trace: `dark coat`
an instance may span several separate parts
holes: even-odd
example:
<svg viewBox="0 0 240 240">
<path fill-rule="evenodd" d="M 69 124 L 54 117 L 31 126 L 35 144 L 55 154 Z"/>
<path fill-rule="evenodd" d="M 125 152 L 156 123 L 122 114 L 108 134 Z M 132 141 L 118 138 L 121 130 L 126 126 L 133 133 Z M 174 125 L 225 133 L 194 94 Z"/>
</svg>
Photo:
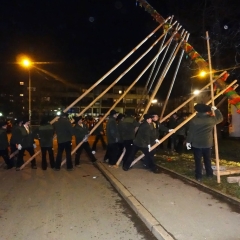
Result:
<svg viewBox="0 0 240 240">
<path fill-rule="evenodd" d="M 73 127 L 73 131 L 76 141 L 76 145 L 78 145 L 84 138 L 89 132 L 88 128 L 86 124 L 85 125 L 83 122 L 81 127 L 79 124 L 77 124 Z"/>
<path fill-rule="evenodd" d="M 149 123 L 145 121 L 143 121 L 140 125 L 138 131 L 137 131 L 135 139 L 133 141 L 134 144 L 139 147 L 146 148 L 149 146 L 147 145 L 151 145 L 151 135 L 153 131 L 153 129 Z"/>
<path fill-rule="evenodd" d="M 138 126 L 139 128 L 140 123 L 137 122 L 134 118 L 130 116 L 126 116 L 121 122 L 120 120 L 119 129 L 119 134 L 120 134 L 122 139 L 125 140 L 133 140 L 135 137 L 135 130 Z"/>
<path fill-rule="evenodd" d="M 0 150 L 4 150 L 8 148 L 9 145 L 8 140 L 7 133 L 6 129 L 0 128 Z"/>
<path fill-rule="evenodd" d="M 10 143 L 11 144 L 15 144 L 13 145 L 17 144 L 17 136 L 20 129 L 20 126 L 18 125 L 14 126 L 13 126 L 11 134 Z"/>
<path fill-rule="evenodd" d="M 22 148 L 29 148 L 33 147 L 34 141 L 33 133 L 31 127 L 29 127 L 29 131 L 28 133 L 24 126 L 22 126 L 18 128 L 16 132 L 16 138 L 17 144 L 21 144 Z"/>
<path fill-rule="evenodd" d="M 207 113 L 197 113 L 195 117 L 191 120 L 189 125 L 189 129 L 186 141 L 196 148 L 208 148 L 212 147 L 213 143 L 213 129 L 216 124 L 220 123 L 223 119 L 221 112 L 217 109 L 215 112 L 215 116 L 211 116 L 206 114 Z"/>
<path fill-rule="evenodd" d="M 34 133 L 34 138 L 38 139 L 41 147 L 53 147 L 53 140 L 54 130 L 52 125 L 51 124 L 47 124 L 45 125 L 40 125 Z"/>
<path fill-rule="evenodd" d="M 119 135 L 116 119 L 112 116 L 110 116 L 106 126 L 106 133 L 108 144 L 112 144 L 118 142 L 119 140 Z"/>
<path fill-rule="evenodd" d="M 57 141 L 58 143 L 62 143 L 67 142 L 72 140 L 73 133 L 73 129 L 71 124 L 67 117 L 59 117 L 59 119 L 55 122 L 53 124 L 54 129 L 57 135 Z"/>
</svg>

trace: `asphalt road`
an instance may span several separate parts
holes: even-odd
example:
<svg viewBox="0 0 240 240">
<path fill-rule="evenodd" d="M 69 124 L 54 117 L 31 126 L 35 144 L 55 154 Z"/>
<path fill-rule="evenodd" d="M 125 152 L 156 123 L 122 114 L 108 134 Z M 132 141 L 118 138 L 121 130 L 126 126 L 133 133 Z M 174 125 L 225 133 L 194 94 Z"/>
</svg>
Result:
<svg viewBox="0 0 240 240">
<path fill-rule="evenodd" d="M 116 240 L 125 239 L 145 239 L 149 240 L 156 239 L 106 179 L 94 165 L 93 166 L 85 155 L 81 160 L 81 168 L 76 168 L 70 172 L 66 171 L 64 166 L 59 173 L 49 168 L 44 172 L 40 166 L 40 154 L 37 158 L 38 170 L 32 170 L 28 164 L 22 171 L 16 172 L 15 169 L 8 170 L 0 169 L 0 177 L 1 181 L 0 194 L 0 240 L 36 240 L 40 239 L 61 240 L 77 240 L 100 239 L 105 240 L 112 239 Z M 27 160 L 28 156 L 24 158 Z"/>
</svg>

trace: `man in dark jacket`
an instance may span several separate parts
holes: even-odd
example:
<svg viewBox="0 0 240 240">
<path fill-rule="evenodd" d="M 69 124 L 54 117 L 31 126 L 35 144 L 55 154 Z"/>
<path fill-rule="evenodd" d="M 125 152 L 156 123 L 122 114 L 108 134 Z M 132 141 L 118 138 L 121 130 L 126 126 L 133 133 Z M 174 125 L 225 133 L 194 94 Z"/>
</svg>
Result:
<svg viewBox="0 0 240 240">
<path fill-rule="evenodd" d="M 22 126 L 22 119 L 20 116 L 14 123 L 13 127 L 12 128 L 10 142 L 10 146 L 11 154 L 15 153 L 14 154 L 13 158 L 12 156 L 12 160 L 15 164 L 17 160 L 17 155 L 18 151 L 17 146 L 17 142 L 16 137 L 20 127 Z"/>
<path fill-rule="evenodd" d="M 154 161 L 154 157 L 152 153 L 150 151 L 152 138 L 151 134 L 153 133 L 153 130 L 151 125 L 152 121 L 152 116 L 148 114 L 144 114 L 144 120 L 140 125 L 135 138 L 133 142 L 132 150 L 125 164 L 124 165 L 123 170 L 126 171 L 130 168 L 132 162 L 133 162 L 135 155 L 139 150 L 143 152 L 145 156 L 145 161 L 150 169 L 152 171 L 155 173 L 159 173 L 159 168 L 155 165 Z"/>
<path fill-rule="evenodd" d="M 58 149 L 55 165 L 55 170 L 58 171 L 60 170 L 62 159 L 62 154 L 65 149 L 66 155 L 66 160 L 67 170 L 69 171 L 73 170 L 73 166 L 71 157 L 72 141 L 73 129 L 71 124 L 68 118 L 68 114 L 67 114 L 63 112 L 57 121 L 53 123 L 53 125 L 56 135 L 57 135 Z"/>
<path fill-rule="evenodd" d="M 107 123 L 106 129 L 107 141 L 108 142 L 107 149 L 107 154 L 109 161 L 109 166 L 111 166 L 115 165 L 118 159 L 118 148 L 119 134 L 116 119 L 119 113 L 114 110 L 111 110 L 110 113 L 109 119 Z"/>
<path fill-rule="evenodd" d="M 51 125 L 46 117 L 43 117 L 41 120 L 40 125 L 34 133 L 34 137 L 39 140 L 40 145 L 41 149 L 42 157 L 42 170 L 46 170 L 47 168 L 47 164 L 46 155 L 48 151 L 49 159 L 49 160 L 51 168 L 54 168 L 55 166 L 54 156 L 53 149 L 53 140 L 54 130 L 52 125 Z"/>
<path fill-rule="evenodd" d="M 82 152 L 83 148 L 84 149 L 91 160 L 92 162 L 96 162 L 97 160 L 93 154 L 90 147 L 88 140 L 89 130 L 86 124 L 84 122 L 83 124 L 83 119 L 81 116 L 75 118 L 75 125 L 73 128 L 73 132 L 75 136 L 76 141 L 76 145 L 77 145 L 83 141 L 84 141 L 78 149 L 77 149 L 75 157 L 75 166 L 78 167 L 80 166 L 80 156 Z"/>
<path fill-rule="evenodd" d="M 186 141 L 186 146 L 188 150 L 193 148 L 194 157 L 195 163 L 195 176 L 197 181 L 201 181 L 202 177 L 202 162 L 201 164 L 202 156 L 204 163 L 207 177 L 213 177 L 213 171 L 211 165 L 211 149 L 213 145 L 213 130 L 214 126 L 222 121 L 223 117 L 220 111 L 214 106 L 211 108 L 210 106 L 203 104 L 197 104 L 193 107 L 197 112 L 196 116 L 191 120 L 189 125 L 189 129 Z M 214 111 L 214 114 L 211 112 Z"/>
<path fill-rule="evenodd" d="M 16 167 L 16 171 L 19 171 L 22 164 L 24 163 L 23 158 L 25 150 L 29 152 L 30 156 L 33 156 L 34 154 L 34 148 L 36 148 L 36 144 L 35 144 L 32 130 L 30 126 L 30 122 L 29 117 L 23 117 L 22 124 L 22 126 L 18 129 L 16 133 L 16 137 L 17 147 L 19 151 L 17 161 Z M 34 158 L 31 162 L 31 168 L 33 169 L 37 169 L 36 163 L 36 159 Z"/>
<path fill-rule="evenodd" d="M 12 162 L 9 158 L 8 148 L 9 146 L 7 134 L 7 122 L 5 121 L 1 121 L 0 124 L 0 156 L 2 156 L 6 164 L 5 170 L 6 169 L 10 169 L 14 166 L 13 161 Z"/>
<path fill-rule="evenodd" d="M 96 150 L 96 146 L 99 140 L 101 141 L 103 150 L 106 150 L 107 146 L 103 137 L 104 136 L 103 121 L 96 129 L 94 132 L 95 136 L 95 139 L 93 145 L 92 144 L 92 148 L 93 154 Z M 101 114 L 99 117 L 99 122 L 103 117 Z"/>
<path fill-rule="evenodd" d="M 126 111 L 125 114 L 123 121 L 122 120 L 120 125 L 119 123 L 119 132 L 123 141 L 123 145 L 125 149 L 125 153 L 122 160 L 122 166 L 124 167 L 125 162 L 126 162 L 128 157 L 131 152 L 131 149 L 133 145 L 133 140 L 140 124 L 136 120 L 135 118 L 131 116 L 131 112 L 130 111 Z"/>
</svg>

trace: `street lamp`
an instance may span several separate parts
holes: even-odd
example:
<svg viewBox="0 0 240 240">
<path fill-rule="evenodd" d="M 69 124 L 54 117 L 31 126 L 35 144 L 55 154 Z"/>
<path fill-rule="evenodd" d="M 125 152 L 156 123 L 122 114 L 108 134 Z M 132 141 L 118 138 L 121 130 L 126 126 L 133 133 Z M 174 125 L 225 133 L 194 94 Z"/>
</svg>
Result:
<svg viewBox="0 0 240 240">
<path fill-rule="evenodd" d="M 25 58 L 22 60 L 22 65 L 26 68 L 28 69 L 29 77 L 29 120 L 31 123 L 31 81 L 30 68 L 32 64 L 32 63 L 29 59 Z"/>
</svg>

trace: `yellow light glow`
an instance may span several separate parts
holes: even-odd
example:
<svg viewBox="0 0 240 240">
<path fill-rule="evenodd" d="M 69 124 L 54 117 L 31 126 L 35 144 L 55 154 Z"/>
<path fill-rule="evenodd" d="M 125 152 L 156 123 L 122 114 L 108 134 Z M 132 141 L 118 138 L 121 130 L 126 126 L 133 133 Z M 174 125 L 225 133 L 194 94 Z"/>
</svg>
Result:
<svg viewBox="0 0 240 240">
<path fill-rule="evenodd" d="M 199 75 L 201 77 L 205 77 L 207 73 L 205 71 L 201 71 Z"/>
<path fill-rule="evenodd" d="M 25 59 L 22 61 L 22 65 L 25 67 L 29 67 L 31 65 L 31 61 L 27 59 Z"/>
<path fill-rule="evenodd" d="M 194 90 L 193 93 L 194 95 L 198 95 L 200 92 L 200 90 Z"/>
<path fill-rule="evenodd" d="M 152 102 L 153 103 L 157 103 L 158 100 L 157 99 L 153 99 Z"/>
</svg>

